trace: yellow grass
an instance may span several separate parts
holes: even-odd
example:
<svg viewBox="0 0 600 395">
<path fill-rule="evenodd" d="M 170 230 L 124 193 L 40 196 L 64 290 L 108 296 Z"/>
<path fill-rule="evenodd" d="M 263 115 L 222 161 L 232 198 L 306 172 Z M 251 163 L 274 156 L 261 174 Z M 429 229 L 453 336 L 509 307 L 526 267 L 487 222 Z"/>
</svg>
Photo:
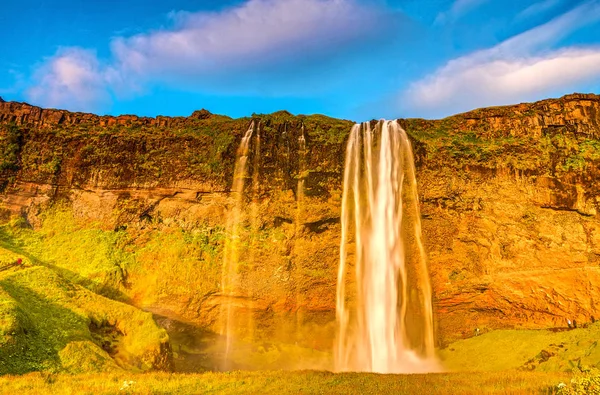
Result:
<svg viewBox="0 0 600 395">
<path fill-rule="evenodd" d="M 545 373 L 514 371 L 487 373 L 455 373 L 407 375 L 385 375 L 358 373 L 335 374 L 328 372 L 302 371 L 296 372 L 237 372 L 191 374 L 186 375 L 162 373 L 132 374 L 55 375 L 35 373 L 22 376 L 0 376 L 0 394 L 27 394 L 147 394 L 413 394 L 527 394 L 554 393 L 558 382 L 569 382 L 571 375 L 566 373 Z"/>
</svg>

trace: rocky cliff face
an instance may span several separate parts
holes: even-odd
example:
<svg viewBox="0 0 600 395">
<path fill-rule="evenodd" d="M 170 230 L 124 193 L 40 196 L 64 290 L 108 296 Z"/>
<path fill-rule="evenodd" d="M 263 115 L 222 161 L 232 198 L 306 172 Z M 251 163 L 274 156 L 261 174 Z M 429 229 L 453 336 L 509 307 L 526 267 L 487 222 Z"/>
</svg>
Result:
<svg viewBox="0 0 600 395">
<path fill-rule="evenodd" d="M 535 103 L 478 110 L 437 121 L 410 119 L 400 121 L 412 138 L 416 154 L 425 238 L 433 287 L 439 343 L 472 334 L 474 328 L 565 326 L 567 319 L 585 322 L 598 316 L 600 268 L 599 174 L 600 152 L 600 96 L 572 95 Z M 117 263 L 124 273 L 120 278 L 110 277 L 126 301 L 167 317 L 205 328 L 219 329 L 219 307 L 233 295 L 220 295 L 220 277 L 227 215 L 235 204 L 230 192 L 236 148 L 252 119 L 232 119 L 200 111 L 187 118 L 106 117 L 39 108 L 20 103 L 0 102 L 0 178 L 3 217 L 22 216 L 35 228 L 43 231 L 47 217 L 57 209 L 69 211 L 80 224 L 77 229 L 92 228 L 124 233 L 128 240 L 122 248 L 135 256 L 132 264 Z M 330 348 L 335 314 L 335 284 L 338 259 L 340 194 L 345 142 L 352 123 L 319 116 L 295 116 L 281 112 L 253 117 L 261 126 L 261 143 L 251 146 L 251 178 L 258 181 L 246 198 L 248 213 L 245 223 L 241 288 L 234 298 L 241 315 L 252 316 L 253 329 L 272 336 L 276 331 L 284 341 L 299 340 L 313 348 Z M 301 154 L 298 138 L 305 127 L 306 152 Z M 44 260 L 60 267 L 66 261 L 55 257 Z M 69 261 L 70 270 L 77 272 L 78 263 Z M 306 190 L 298 194 L 301 180 Z"/>
<path fill-rule="evenodd" d="M 565 326 L 567 321 L 589 322 L 598 316 L 599 278 L 598 178 L 600 107 L 600 97 L 593 95 L 569 95 L 557 100 L 546 100 L 537 103 L 477 110 L 435 122 L 408 120 L 405 125 L 415 136 L 421 155 L 420 183 L 422 194 L 425 233 L 428 240 L 430 263 L 440 329 L 450 337 L 470 334 L 476 328 Z"/>
</svg>

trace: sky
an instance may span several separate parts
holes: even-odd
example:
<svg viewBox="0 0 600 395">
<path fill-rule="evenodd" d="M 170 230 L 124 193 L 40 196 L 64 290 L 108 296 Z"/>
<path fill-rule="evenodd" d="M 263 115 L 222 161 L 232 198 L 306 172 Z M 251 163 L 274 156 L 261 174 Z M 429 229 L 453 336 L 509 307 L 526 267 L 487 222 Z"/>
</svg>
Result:
<svg viewBox="0 0 600 395">
<path fill-rule="evenodd" d="M 0 0 L 0 97 L 7 101 L 24 101 L 37 106 L 114 115 L 124 114 L 185 116 L 202 107 L 214 113 L 240 117 L 286 109 L 295 114 L 322 114 L 356 121 L 413 117 L 440 118 L 476 108 L 533 101 L 575 92 L 600 93 L 600 0 L 168 0 L 89 0 Z"/>
</svg>

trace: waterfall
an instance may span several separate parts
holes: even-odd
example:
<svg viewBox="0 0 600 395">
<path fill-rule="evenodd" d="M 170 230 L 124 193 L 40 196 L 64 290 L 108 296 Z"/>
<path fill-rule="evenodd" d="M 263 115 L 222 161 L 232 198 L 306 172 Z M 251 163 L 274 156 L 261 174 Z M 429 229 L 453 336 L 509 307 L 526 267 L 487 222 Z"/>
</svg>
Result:
<svg viewBox="0 0 600 395">
<path fill-rule="evenodd" d="M 223 298 L 220 313 L 220 333 L 226 340 L 222 369 L 227 369 L 233 340 L 233 333 L 236 328 L 235 298 L 239 297 L 240 285 L 241 280 L 239 270 L 239 264 L 241 229 L 244 219 L 244 190 L 248 173 L 248 161 L 251 141 L 255 128 L 254 120 L 245 133 L 237 150 L 234 171 L 234 177 L 231 192 L 235 203 L 228 215 L 226 228 L 227 236 L 224 249 L 221 284 L 221 294 Z M 259 183 L 254 180 L 253 184 Z"/>
<path fill-rule="evenodd" d="M 439 370 L 435 360 L 431 292 L 424 248 L 421 239 L 421 225 L 413 154 L 410 142 L 405 132 L 396 121 L 381 121 L 372 129 L 369 123 L 358 124 L 353 127 L 347 145 L 343 185 L 341 222 L 342 226 L 336 308 L 338 331 L 335 346 L 335 370 L 340 371 L 360 371 L 386 373 L 406 373 L 427 372 Z"/>
<path fill-rule="evenodd" d="M 297 196 L 298 208 L 300 209 L 302 203 L 304 199 L 304 187 L 306 175 L 305 176 L 306 168 L 306 149 L 305 128 L 303 124 L 301 127 L 301 133 L 298 139 L 299 165 L 299 170 L 297 190 Z"/>
<path fill-rule="evenodd" d="M 295 233 L 294 240 L 294 251 L 296 250 L 298 241 L 301 237 L 301 232 L 303 217 L 303 208 L 305 193 L 306 165 L 306 156 L 307 152 L 305 134 L 305 128 L 302 124 L 298 141 L 298 173 L 297 180 L 296 203 Z M 295 263 L 295 271 L 296 315 L 296 335 L 298 336 L 304 321 L 304 317 L 303 308 L 305 301 L 304 295 L 300 286 L 303 274 L 302 259 L 296 256 Z"/>
</svg>

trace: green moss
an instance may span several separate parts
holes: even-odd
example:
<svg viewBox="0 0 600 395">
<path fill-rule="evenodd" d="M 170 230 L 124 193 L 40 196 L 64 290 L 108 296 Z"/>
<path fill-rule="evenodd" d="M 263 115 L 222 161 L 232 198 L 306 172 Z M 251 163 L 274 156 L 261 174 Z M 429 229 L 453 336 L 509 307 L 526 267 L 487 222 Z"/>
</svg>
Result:
<svg viewBox="0 0 600 395">
<path fill-rule="evenodd" d="M 48 268 L 34 267 L 7 271 L 0 274 L 0 303 L 2 339 L 0 357 L 0 374 L 13 373 L 20 374 L 36 370 L 51 371 L 96 371 L 106 368 L 113 371 L 117 365 L 121 368 L 146 370 L 156 365 L 163 346 L 169 340 L 166 332 L 156 326 L 150 314 L 142 312 L 130 306 L 104 298 L 69 282 Z M 99 346 L 105 345 L 105 338 L 92 336 L 91 328 L 107 328 L 116 334 L 119 340 L 112 357 Z"/>
<path fill-rule="evenodd" d="M 600 163 L 600 142 L 596 140 L 585 139 L 572 141 L 573 140 L 566 141 L 564 136 L 561 136 L 561 138 L 556 140 L 560 142 L 553 144 L 559 148 L 563 148 L 567 153 L 562 161 L 558 162 L 557 167 L 559 171 L 566 172 L 572 171 L 581 172 L 587 169 L 591 165 Z"/>
<path fill-rule="evenodd" d="M 22 133 L 19 127 L 12 124 L 2 126 L 0 124 L 0 172 L 7 170 L 17 170 L 19 162 L 19 153 L 21 149 L 22 141 Z"/>
<path fill-rule="evenodd" d="M 175 225 L 171 226 L 149 223 L 144 230 L 135 229 L 103 230 L 99 224 L 74 219 L 72 212 L 59 206 L 44 212 L 42 226 L 34 231 L 19 221 L 0 226 L 0 262 L 10 263 L 21 257 L 28 263 L 45 266 L 59 273 L 65 278 L 92 291 L 117 300 L 126 301 L 140 293 L 158 295 L 165 293 L 172 295 L 189 295 L 190 289 L 201 295 L 217 291 L 221 274 L 222 252 L 225 241 L 225 230 L 221 227 L 212 227 L 200 225 L 194 229 L 184 230 Z M 136 287 L 131 289 L 130 282 Z"/>
<path fill-rule="evenodd" d="M 543 175 L 562 176 L 566 173 L 575 174 L 583 174 L 599 164 L 600 160 L 600 142 L 583 134 L 574 133 L 566 126 L 545 130 L 541 136 L 508 130 L 497 130 L 478 118 L 483 116 L 490 117 L 494 109 L 477 110 L 470 113 L 472 123 L 467 122 L 463 115 L 459 115 L 436 121 L 428 121 L 420 119 L 404 119 L 406 130 L 416 142 L 417 151 L 426 166 L 437 168 L 450 166 L 458 169 L 468 167 L 494 169 L 515 169 Z M 498 117 L 519 119 L 532 116 L 535 114 L 516 114 L 512 111 L 503 111 L 499 109 Z"/>
<path fill-rule="evenodd" d="M 188 231 L 167 228 L 160 231 L 151 231 L 144 236 L 144 240 L 139 240 L 135 251 L 136 263 L 131 272 L 141 281 L 149 279 L 156 279 L 158 287 L 169 287 L 169 293 L 174 295 L 181 294 L 189 294 L 191 288 L 198 294 L 208 293 L 215 290 L 221 274 L 221 253 L 224 240 L 224 232 L 222 228 L 202 228 Z"/>
<path fill-rule="evenodd" d="M 93 224 L 86 224 L 76 221 L 71 212 L 59 207 L 44 212 L 44 219 L 40 231 L 34 231 L 30 228 L 21 226 L 17 223 L 0 225 L 0 246 L 11 252 L 14 258 L 24 254 L 32 262 L 53 268 L 66 278 L 91 290 L 118 299 L 125 279 L 127 269 L 133 262 L 133 255 L 123 250 L 123 246 L 127 244 L 127 235 L 124 231 L 108 232 L 99 229 Z"/>
<path fill-rule="evenodd" d="M 72 374 L 78 374 L 92 372 L 118 372 L 122 370 L 110 356 L 96 344 L 88 340 L 82 341 L 73 341 L 68 343 L 58 354 L 62 369 Z"/>
</svg>

